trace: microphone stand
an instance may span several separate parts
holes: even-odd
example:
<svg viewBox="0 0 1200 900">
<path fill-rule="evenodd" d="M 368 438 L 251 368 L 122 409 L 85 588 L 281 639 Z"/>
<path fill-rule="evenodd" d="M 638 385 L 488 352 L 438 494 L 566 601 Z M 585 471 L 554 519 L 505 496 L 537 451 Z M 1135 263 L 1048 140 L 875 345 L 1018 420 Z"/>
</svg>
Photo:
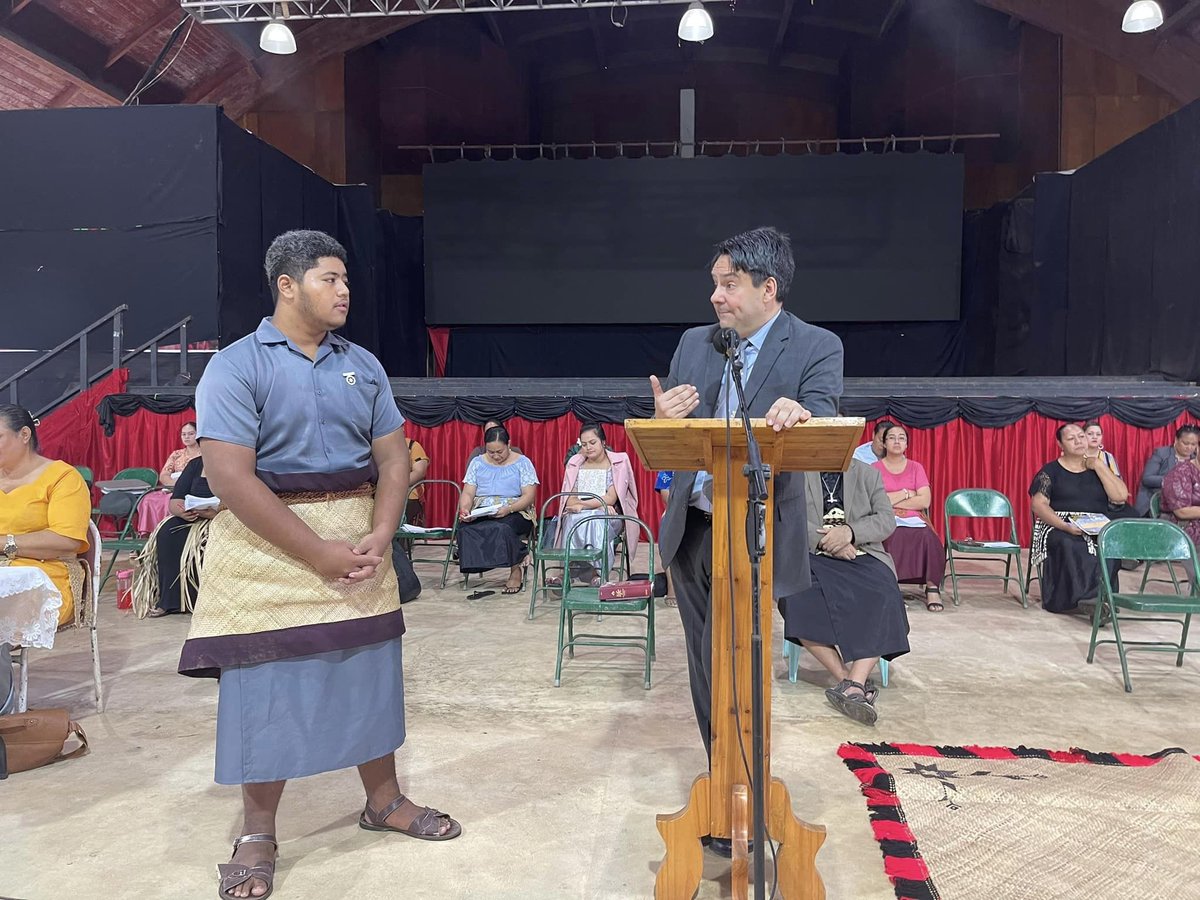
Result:
<svg viewBox="0 0 1200 900">
<path fill-rule="evenodd" d="M 746 523 L 747 548 L 750 556 L 752 621 L 751 645 L 752 735 L 752 782 L 754 829 L 754 900 L 765 900 L 766 787 L 763 760 L 765 752 L 763 657 L 761 618 L 761 562 L 766 552 L 766 502 L 768 497 L 767 482 L 770 477 L 770 467 L 763 464 L 760 446 L 753 433 L 746 405 L 742 377 L 743 362 L 740 345 L 734 348 L 731 364 L 731 373 L 738 400 L 742 423 L 746 435 L 748 463 L 742 471 L 747 480 L 748 504 Z"/>
</svg>

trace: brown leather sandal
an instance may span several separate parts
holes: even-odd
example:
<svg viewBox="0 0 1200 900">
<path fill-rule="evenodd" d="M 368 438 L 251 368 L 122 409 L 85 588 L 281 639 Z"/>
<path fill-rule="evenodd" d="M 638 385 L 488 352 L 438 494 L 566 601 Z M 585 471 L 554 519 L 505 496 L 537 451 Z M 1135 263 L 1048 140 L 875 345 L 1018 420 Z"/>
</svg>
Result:
<svg viewBox="0 0 1200 900">
<path fill-rule="evenodd" d="M 219 886 L 219 897 L 223 900 L 238 900 L 229 892 L 251 879 L 257 878 L 265 883 L 266 891 L 259 896 L 249 895 L 254 900 L 265 900 L 273 893 L 273 882 L 275 871 L 275 860 L 270 860 L 249 867 L 239 863 L 218 864 Z M 243 843 L 270 842 L 277 852 L 278 844 L 275 835 L 260 833 L 244 835 L 236 839 L 233 845 L 234 854 Z"/>
<path fill-rule="evenodd" d="M 403 793 L 399 797 L 378 813 L 372 810 L 368 801 L 359 820 L 360 828 L 371 831 L 384 832 L 393 832 L 428 841 L 444 841 L 456 838 L 462 834 L 462 825 L 446 814 L 432 808 L 424 807 L 407 829 L 386 825 L 387 818 L 399 808 L 407 799 Z M 444 834 L 440 833 L 443 820 L 451 826 Z"/>
</svg>

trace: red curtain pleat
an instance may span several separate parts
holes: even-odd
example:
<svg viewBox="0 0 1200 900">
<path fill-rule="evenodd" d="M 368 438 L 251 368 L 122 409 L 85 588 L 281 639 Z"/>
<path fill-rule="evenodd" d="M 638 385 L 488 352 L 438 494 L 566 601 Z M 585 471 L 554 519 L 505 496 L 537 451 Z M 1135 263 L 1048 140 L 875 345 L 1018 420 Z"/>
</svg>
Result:
<svg viewBox="0 0 1200 900">
<path fill-rule="evenodd" d="M 448 348 L 450 336 L 450 327 L 427 327 L 427 332 L 433 351 L 435 359 L 435 377 L 444 377 L 448 358 Z"/>
<path fill-rule="evenodd" d="M 1032 413 L 1012 425 L 997 429 L 983 428 L 958 419 L 933 429 L 909 429 L 909 457 L 922 463 L 931 478 L 934 500 L 931 516 L 938 533 L 944 533 L 943 502 L 949 491 L 964 487 L 992 488 L 1008 495 L 1015 509 L 1019 540 L 1027 547 L 1031 530 L 1028 487 L 1036 470 L 1059 454 L 1053 436 L 1059 422 Z M 94 408 L 103 395 L 124 389 L 120 377 L 113 377 L 46 419 L 40 430 L 46 452 L 53 457 L 92 467 L 97 479 L 109 478 L 121 469 L 138 465 L 159 469 L 170 452 L 179 447 L 178 432 L 182 423 L 194 418 L 194 410 L 162 416 L 142 409 L 129 418 L 118 418 L 113 438 L 104 438 Z M 541 423 L 515 418 L 508 423 L 513 442 L 532 460 L 541 482 L 538 506 L 561 489 L 565 452 L 578 439 L 579 421 L 571 414 Z M 454 421 L 430 428 L 408 423 L 407 434 L 420 442 L 431 458 L 428 477 L 462 481 L 468 453 L 482 441 L 480 426 Z M 1185 413 L 1173 424 L 1151 429 L 1139 429 L 1107 416 L 1100 420 L 1105 430 L 1105 446 L 1116 458 L 1134 497 L 1144 464 L 1154 449 L 1172 443 L 1176 427 L 1191 420 Z M 653 491 L 655 473 L 645 470 L 631 448 L 622 425 L 604 426 L 611 449 L 630 453 L 640 498 L 639 513 L 656 534 L 664 506 Z M 953 535 L 993 541 L 1007 538 L 1006 526 L 997 521 L 956 520 Z M 454 513 L 452 492 L 433 488 L 426 497 L 428 524 L 448 524 Z M 874 423 L 868 421 L 863 440 L 868 440 Z"/>
</svg>

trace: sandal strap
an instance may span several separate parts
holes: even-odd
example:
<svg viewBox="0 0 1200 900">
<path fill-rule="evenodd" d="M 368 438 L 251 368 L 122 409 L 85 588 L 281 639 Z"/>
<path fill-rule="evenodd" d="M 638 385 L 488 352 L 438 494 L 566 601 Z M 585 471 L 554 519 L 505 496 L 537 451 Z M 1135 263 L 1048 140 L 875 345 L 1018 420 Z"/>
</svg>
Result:
<svg viewBox="0 0 1200 900">
<path fill-rule="evenodd" d="M 254 877 L 268 884 L 273 883 L 274 873 L 274 864 L 263 863 L 250 866 L 235 864 L 222 864 L 218 867 L 220 875 L 220 891 L 225 894 Z"/>
<path fill-rule="evenodd" d="M 450 817 L 446 814 L 434 808 L 427 807 L 414 820 L 409 829 L 423 835 L 440 835 L 442 822 L 437 820 L 444 819 L 448 821 Z"/>
<path fill-rule="evenodd" d="M 256 833 L 239 836 L 233 843 L 233 850 L 235 853 L 242 844 L 260 842 L 270 842 L 278 851 L 278 843 L 275 835 L 266 833 Z"/>
<path fill-rule="evenodd" d="M 386 824 L 387 818 L 403 805 L 408 798 L 402 792 L 398 797 L 377 814 L 371 810 L 368 801 L 367 808 L 368 818 L 372 819 L 376 824 L 382 825 Z"/>
</svg>

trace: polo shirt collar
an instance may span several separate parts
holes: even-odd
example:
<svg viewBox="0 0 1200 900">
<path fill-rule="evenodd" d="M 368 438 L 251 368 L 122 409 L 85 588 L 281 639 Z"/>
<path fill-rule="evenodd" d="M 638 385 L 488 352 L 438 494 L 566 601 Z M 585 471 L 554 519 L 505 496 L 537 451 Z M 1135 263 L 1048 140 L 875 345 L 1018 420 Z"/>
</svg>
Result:
<svg viewBox="0 0 1200 900">
<path fill-rule="evenodd" d="M 270 317 L 264 317 L 255 332 L 256 339 L 263 345 L 289 343 L 288 339 L 273 323 Z M 337 349 L 344 349 L 350 346 L 350 342 L 343 337 L 333 332 L 327 332 L 322 344 Z"/>
</svg>

